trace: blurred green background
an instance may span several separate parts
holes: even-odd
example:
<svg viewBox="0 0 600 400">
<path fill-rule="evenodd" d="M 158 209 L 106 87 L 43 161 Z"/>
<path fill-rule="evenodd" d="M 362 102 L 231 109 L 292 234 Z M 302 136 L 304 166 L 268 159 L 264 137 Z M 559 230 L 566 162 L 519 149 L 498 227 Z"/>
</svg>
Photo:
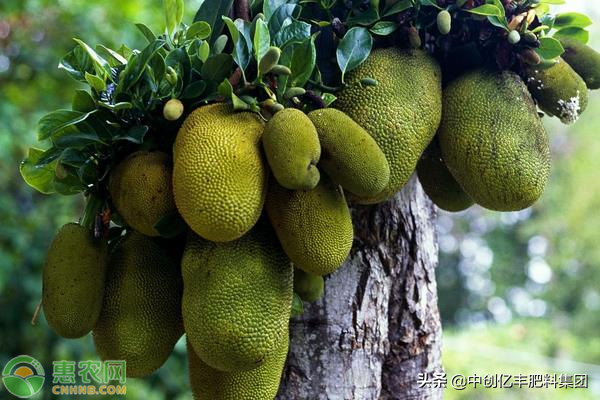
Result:
<svg viewBox="0 0 600 400">
<path fill-rule="evenodd" d="M 589 373 L 590 389 L 488 389 L 446 390 L 446 399 L 600 399 L 600 178 L 600 93 L 592 93 L 588 110 L 576 125 L 565 127 L 554 120 L 546 119 L 552 142 L 554 165 L 551 181 L 542 199 L 534 208 L 516 213 L 490 213 L 478 207 L 459 214 L 438 213 L 440 264 L 438 270 L 438 283 L 444 330 L 444 365 L 449 376 L 478 374 Z M 40 297 L 42 260 L 50 240 L 60 225 L 78 219 L 82 205 L 80 197 L 42 196 L 28 188 L 20 178 L 17 167 L 29 145 L 34 144 L 37 120 L 46 112 L 68 106 L 77 84 L 56 68 L 60 58 L 74 46 L 73 36 L 92 44 L 100 42 L 114 48 L 125 42 L 131 47 L 143 46 L 144 40 L 132 24 L 143 21 L 156 32 L 163 28 L 162 0 L 87 0 L 0 0 L 0 366 L 17 354 L 29 354 L 39 359 L 48 371 L 54 360 L 96 360 L 90 335 L 82 340 L 63 340 L 50 331 L 42 317 L 37 327 L 31 327 L 30 321 Z M 190 399 L 185 370 L 185 346 L 181 342 L 166 366 L 149 379 L 127 381 L 128 398 Z M 595 3 L 584 0 L 570 0 L 563 9 L 586 12 L 600 27 L 600 9 Z M 186 21 L 190 21 L 199 3 L 186 0 Z M 600 49 L 600 29 L 592 26 L 592 44 Z M 43 391 L 35 398 L 51 398 L 50 391 Z"/>
</svg>

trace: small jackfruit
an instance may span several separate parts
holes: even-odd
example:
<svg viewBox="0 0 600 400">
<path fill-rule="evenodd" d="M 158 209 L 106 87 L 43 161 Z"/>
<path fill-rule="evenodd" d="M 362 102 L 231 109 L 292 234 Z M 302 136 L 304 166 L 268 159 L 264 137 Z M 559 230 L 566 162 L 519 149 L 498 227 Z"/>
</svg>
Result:
<svg viewBox="0 0 600 400">
<path fill-rule="evenodd" d="M 49 325 L 58 335 L 68 338 L 79 338 L 90 332 L 96 323 L 100 314 L 103 300 L 107 261 L 107 243 L 102 240 L 95 240 L 90 230 L 78 224 L 70 223 L 63 226 L 56 235 L 48 251 L 43 272 L 42 302 L 44 313 Z"/>
<path fill-rule="evenodd" d="M 222 103 L 218 103 L 201 107 L 192 112 L 185 120 L 176 138 L 173 149 L 174 156 L 173 187 L 176 206 L 183 218 L 193 231 L 206 239 L 218 242 L 230 241 L 240 237 L 252 228 L 260 216 L 265 199 L 268 171 L 262 160 L 260 145 L 263 124 L 258 115 L 250 112 L 234 112 L 232 106 Z"/>
<path fill-rule="evenodd" d="M 526 73 L 526 80 L 531 93 L 541 110 L 550 115 L 558 117 L 563 123 L 568 124 L 576 121 L 586 108 L 588 100 L 588 93 L 586 85 L 582 78 L 561 58 L 559 62 L 548 68 L 531 67 Z"/>
<path fill-rule="evenodd" d="M 600 89 L 600 53 L 596 51 L 592 48 L 574 39 L 568 38 L 561 38 L 560 41 L 566 52 L 562 54 L 562 58 L 577 72 L 585 82 L 588 88 L 592 90 Z"/>
<path fill-rule="evenodd" d="M 322 174 L 320 182 L 315 189 L 308 191 L 289 191 L 271 180 L 265 206 L 269 218 L 284 250 L 295 265 L 307 272 L 318 275 L 325 275 L 333 272 L 342 265 L 351 250 L 353 239 L 353 229 L 350 212 L 341 189 L 338 185 L 334 184 L 326 174 Z"/>
<path fill-rule="evenodd" d="M 278 112 L 268 121 L 263 132 L 262 141 L 266 157 L 274 176 L 282 187 L 290 189 L 313 189 L 319 181 L 320 175 L 317 165 L 321 154 L 321 148 L 316 129 L 308 117 L 302 111 L 292 108 L 288 108 Z"/>
<path fill-rule="evenodd" d="M 176 99 L 170 99 L 163 108 L 163 114 L 164 118 L 170 121 L 174 121 L 180 118 L 184 111 L 184 105 L 180 100 Z"/>
<path fill-rule="evenodd" d="M 322 276 L 312 274 L 305 272 L 298 268 L 294 268 L 294 291 L 303 301 L 312 302 L 316 301 L 322 297 L 324 290 L 324 280 Z"/>
<path fill-rule="evenodd" d="M 127 377 L 144 377 L 161 367 L 171 353 L 174 346 L 183 333 L 181 310 L 182 282 L 179 269 L 165 251 L 151 239 L 136 232 L 130 232 L 117 243 L 110 256 L 103 306 L 99 319 L 93 331 L 93 336 L 97 353 L 103 360 L 126 360 Z"/>
<path fill-rule="evenodd" d="M 290 316 L 293 292 L 293 269 L 268 224 L 259 223 L 256 227 L 238 240 L 225 243 L 213 243 L 192 234 L 188 239 L 182 262 L 182 269 L 184 285 L 183 304 L 183 315 L 186 334 L 195 351 L 206 364 L 221 371 L 243 371 L 257 368 L 264 364 L 272 353 L 282 346 L 288 335 L 288 321 Z"/>
<path fill-rule="evenodd" d="M 509 71 L 498 71 L 476 70 L 468 73 L 450 83 L 444 91 L 443 118 L 438 134 L 443 158 L 452 175 L 468 195 L 477 203 L 489 209 L 500 211 L 514 211 L 529 207 L 540 197 L 548 180 L 550 165 L 550 156 L 548 139 L 534 103 L 524 83 L 519 76 Z"/>
<path fill-rule="evenodd" d="M 234 372 L 224 372 L 212 368 L 201 360 L 196 353 L 188 339 L 187 344 L 190 383 L 194 400 L 273 400 L 277 394 L 285 362 L 287 357 L 289 340 L 286 336 L 279 347 L 272 352 L 261 366 L 248 371 Z"/>
<path fill-rule="evenodd" d="M 333 108 L 313 110 L 308 115 L 317 130 L 323 153 L 319 166 L 337 183 L 350 193 L 360 197 L 368 197 L 376 195 L 386 188 L 389 181 L 390 173 L 389 165 L 384 154 L 376 142 L 366 131 L 343 112 Z"/>
<path fill-rule="evenodd" d="M 452 23 L 452 17 L 448 10 L 442 10 L 437 14 L 436 21 L 437 26 L 438 30 L 442 35 L 446 35 L 451 31 Z"/>
<path fill-rule="evenodd" d="M 109 185 L 109 191 L 115 208 L 128 225 L 147 236 L 156 236 L 160 235 L 153 226 L 164 216 L 176 211 L 172 188 L 172 162 L 169 156 L 162 152 L 139 151 L 130 155 L 118 164 L 110 174 Z"/>
<path fill-rule="evenodd" d="M 385 155 L 390 167 L 390 177 L 387 187 L 376 196 L 352 198 L 363 204 L 370 204 L 380 202 L 390 198 L 405 185 L 414 171 L 421 155 L 435 134 L 441 118 L 441 72 L 438 63 L 425 51 L 416 49 L 406 50 L 395 48 L 373 50 L 367 60 L 356 69 L 348 73 L 346 79 L 347 85 L 338 94 L 338 98 L 333 106 L 343 111 L 373 137 Z M 365 77 L 377 79 L 377 86 L 364 86 L 359 83 Z"/>
</svg>

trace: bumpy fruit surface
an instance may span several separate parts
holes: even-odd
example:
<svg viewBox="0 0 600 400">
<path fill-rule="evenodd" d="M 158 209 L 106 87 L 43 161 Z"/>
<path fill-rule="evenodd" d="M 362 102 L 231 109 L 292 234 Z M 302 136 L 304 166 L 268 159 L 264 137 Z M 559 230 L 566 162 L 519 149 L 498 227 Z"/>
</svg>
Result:
<svg viewBox="0 0 600 400">
<path fill-rule="evenodd" d="M 260 367 L 287 339 L 293 292 L 293 269 L 268 224 L 260 222 L 255 228 L 238 240 L 225 243 L 216 243 L 207 241 L 194 235 L 189 237 L 182 261 L 182 270 L 184 283 L 183 310 L 184 323 L 187 336 L 196 352 L 205 363 L 221 371 L 245 371 Z"/>
<path fill-rule="evenodd" d="M 167 256 L 166 252 L 151 239 L 136 232 L 131 232 L 117 243 L 110 256 L 103 307 L 98 322 L 93 331 L 93 335 L 98 355 L 104 360 L 126 360 L 127 377 L 145 377 L 161 367 L 171 353 L 175 344 L 183 333 L 181 310 L 182 282 L 178 266 Z"/>
<path fill-rule="evenodd" d="M 271 181 L 266 203 L 267 213 L 282 246 L 286 253 L 296 266 L 307 272 L 319 275 L 324 275 L 334 272 L 346 259 L 351 249 L 353 238 L 353 228 L 350 213 L 341 188 L 330 180 L 326 175 L 322 173 L 320 182 L 315 189 L 308 191 L 291 191 L 281 187 L 276 182 Z"/>
<path fill-rule="evenodd" d="M 548 180 L 550 165 L 549 143 L 534 102 L 524 83 L 518 75 L 508 71 L 501 72 L 477 70 L 468 73 L 452 82 L 444 91 L 444 112 L 439 132 L 440 144 L 444 161 L 459 184 L 475 202 L 489 209 L 500 211 L 511 211 L 523 209 L 531 205 L 540 197 Z"/>
<path fill-rule="evenodd" d="M 565 49 L 565 53 L 563 53 L 562 57 L 582 78 L 585 82 L 587 87 L 592 90 L 600 89 L 600 53 L 588 46 L 574 39 L 566 38 L 560 39 L 561 43 Z"/>
<path fill-rule="evenodd" d="M 43 272 L 43 279 L 42 302 L 45 316 L 51 328 L 59 335 L 68 338 L 76 338 L 84 336 L 92 330 L 100 314 L 104 293 L 107 259 L 107 246 L 104 240 L 95 240 L 90 230 L 74 223 L 70 223 L 63 226 L 56 235 L 48 251 Z"/>
<path fill-rule="evenodd" d="M 374 196 L 381 192 L 388 184 L 390 174 L 389 165 L 384 154 L 373 138 L 360 126 L 343 112 L 332 108 L 314 110 L 308 114 L 317 130 L 320 142 L 323 149 L 323 154 L 319 165 L 332 179 L 346 190 L 357 196 L 364 197 Z"/>
<path fill-rule="evenodd" d="M 288 189 L 313 189 L 319 181 L 320 175 L 317 165 L 321 155 L 321 148 L 316 129 L 308 117 L 302 111 L 292 108 L 287 108 L 275 114 L 266 125 L 262 137 L 262 141 L 265 154 L 274 176 L 281 185 Z"/>
<path fill-rule="evenodd" d="M 356 199 L 359 203 L 372 204 L 388 199 L 404 186 L 414 171 L 422 153 L 433 137 L 439 125 L 441 114 L 441 74 L 439 65 L 432 57 L 422 50 L 403 50 L 394 48 L 374 50 L 366 61 L 348 74 L 346 79 L 347 85 L 333 105 L 344 112 L 367 131 L 375 140 L 386 156 L 390 169 L 390 179 L 386 188 L 376 196 Z M 366 86 L 359 84 L 362 78 L 374 78 L 379 83 L 375 86 Z"/>
<path fill-rule="evenodd" d="M 322 276 L 312 274 L 305 272 L 298 268 L 294 268 L 294 291 L 303 301 L 312 302 L 316 301 L 322 297 L 324 290 L 324 280 Z"/>
<path fill-rule="evenodd" d="M 114 205 L 118 212 L 128 225 L 147 236 L 159 236 L 154 226 L 163 216 L 176 211 L 172 188 L 172 162 L 169 156 L 162 152 L 139 151 L 130 155 L 117 165 L 111 173 L 109 183 L 109 191 Z"/>
<path fill-rule="evenodd" d="M 180 100 L 176 99 L 170 99 L 163 108 L 163 115 L 166 119 L 170 121 L 174 121 L 180 118 L 184 111 L 184 105 Z"/>
<path fill-rule="evenodd" d="M 233 240 L 239 238 L 254 226 L 261 213 L 265 198 L 268 171 L 264 164 L 261 156 L 260 139 L 263 129 L 263 123 L 256 114 L 249 112 L 234 112 L 230 105 L 219 103 L 198 108 L 190 114 L 183 124 L 177 136 L 174 146 L 173 188 L 177 207 L 182 217 L 194 232 L 208 240 L 220 242 Z"/>
</svg>

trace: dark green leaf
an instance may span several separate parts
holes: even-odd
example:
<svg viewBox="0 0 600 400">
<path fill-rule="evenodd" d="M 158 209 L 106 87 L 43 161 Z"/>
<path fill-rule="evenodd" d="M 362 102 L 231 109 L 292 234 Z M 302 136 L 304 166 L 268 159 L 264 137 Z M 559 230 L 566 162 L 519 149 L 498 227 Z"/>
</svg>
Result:
<svg viewBox="0 0 600 400">
<path fill-rule="evenodd" d="M 139 126 L 135 126 L 131 128 L 127 131 L 123 131 L 113 137 L 113 140 L 118 141 L 122 140 L 131 142 L 137 144 L 141 144 L 145 136 L 149 129 L 148 126 L 141 125 Z"/>
<path fill-rule="evenodd" d="M 289 79 L 289 83 L 286 87 L 303 87 L 311 76 L 316 63 L 316 51 L 313 39 L 314 38 L 310 37 L 294 47 L 290 67 L 292 74 Z"/>
<path fill-rule="evenodd" d="M 347 31 L 343 38 L 340 42 L 336 51 L 336 58 L 340 69 L 342 73 L 342 82 L 346 72 L 350 71 L 359 66 L 369 56 L 372 46 L 373 40 L 367 29 L 362 27 L 354 27 Z"/>
<path fill-rule="evenodd" d="M 167 32 L 172 33 L 181 22 L 183 18 L 184 10 L 184 0 L 163 0 L 163 6 L 165 15 Z"/>
<path fill-rule="evenodd" d="M 95 132 L 76 132 L 64 135 L 63 135 L 55 141 L 55 146 L 63 149 L 68 147 L 80 149 L 85 147 L 91 144 L 103 144 L 102 140 L 98 136 Z"/>
<path fill-rule="evenodd" d="M 206 83 L 203 81 L 199 80 L 192 83 L 185 88 L 183 93 L 181 97 L 183 99 L 190 99 L 200 97 L 204 91 L 206 87 Z"/>
<path fill-rule="evenodd" d="M 154 226 L 159 235 L 166 238 L 173 238 L 177 236 L 186 232 L 188 227 L 184 220 L 177 212 L 173 212 L 163 216 Z"/>
<path fill-rule="evenodd" d="M 293 21 L 292 23 L 286 26 L 278 32 L 273 43 L 277 46 L 282 48 L 291 43 L 298 43 L 303 41 L 310 36 L 311 28 L 310 24 L 300 21 Z"/>
<path fill-rule="evenodd" d="M 98 45 L 97 48 L 98 52 L 102 52 L 105 53 L 111 66 L 116 66 L 123 65 L 127 64 L 127 59 L 122 56 L 117 52 L 107 47 L 102 45 Z"/>
<path fill-rule="evenodd" d="M 263 3 L 263 14 L 265 15 L 265 19 L 268 23 L 272 16 L 279 7 L 287 3 L 287 0 L 264 0 Z"/>
<path fill-rule="evenodd" d="M 148 42 L 149 43 L 153 43 L 157 38 L 155 34 L 144 24 L 140 23 L 135 24 L 135 25 L 140 31 L 144 36 Z"/>
<path fill-rule="evenodd" d="M 51 147 L 43 152 L 37 160 L 35 164 L 36 167 L 42 167 L 46 165 L 51 163 L 60 157 L 64 149 L 56 147 Z"/>
<path fill-rule="evenodd" d="M 256 20 L 253 42 L 253 51 L 254 49 L 255 60 L 259 61 L 264 55 L 269 48 L 271 40 L 270 35 L 267 24 L 261 19 Z"/>
<path fill-rule="evenodd" d="M 228 15 L 234 0 L 204 0 L 194 18 L 194 22 L 203 21 L 207 22 L 212 29 L 209 41 L 209 44 L 213 44 L 217 37 L 221 34 L 223 27 L 223 21 L 221 17 L 224 15 Z"/>
<path fill-rule="evenodd" d="M 121 92 L 127 92 L 141 77 L 147 65 L 151 59 L 164 45 L 165 41 L 161 39 L 158 39 L 151 43 L 140 53 L 133 56 L 132 57 L 123 72 L 119 88 Z"/>
<path fill-rule="evenodd" d="M 586 15 L 580 13 L 572 12 L 567 13 L 558 14 L 555 19 L 554 27 L 558 29 L 563 28 L 571 27 L 580 28 L 585 28 L 593 24 L 593 21 Z"/>
<path fill-rule="evenodd" d="M 98 178 L 98 174 L 97 165 L 93 160 L 89 159 L 84 162 L 84 164 L 77 170 L 77 174 L 81 182 L 85 185 L 89 185 L 96 184 Z"/>
<path fill-rule="evenodd" d="M 549 37 L 543 37 L 539 39 L 540 43 L 540 47 L 536 49 L 539 55 L 546 60 L 550 60 L 560 56 L 564 53 L 564 49 L 560 42 L 556 39 Z"/>
<path fill-rule="evenodd" d="M 96 110 L 86 113 L 70 110 L 57 110 L 48 114 L 41 118 L 38 124 L 38 140 L 44 140 L 53 136 L 62 131 L 68 127 L 78 124 L 86 119 Z"/>
<path fill-rule="evenodd" d="M 76 89 L 74 97 L 72 103 L 72 109 L 79 112 L 86 113 L 91 111 L 95 109 L 96 105 L 94 100 L 90 93 L 86 91 L 81 89 Z"/>
<path fill-rule="evenodd" d="M 438 6 L 436 0 L 419 0 L 421 4 L 421 5 L 426 6 L 431 6 L 435 7 L 439 9 L 441 9 L 442 8 Z"/>
<path fill-rule="evenodd" d="M 400 0 L 389 7 L 385 9 L 382 16 L 385 17 L 395 14 L 400 13 L 412 7 L 413 7 L 412 1 L 410 0 Z"/>
<path fill-rule="evenodd" d="M 556 31 L 552 36 L 557 39 L 568 38 L 577 40 L 584 44 L 587 44 L 589 40 L 589 32 L 585 29 L 573 27 L 565 28 Z"/>
<path fill-rule="evenodd" d="M 80 168 L 90 157 L 88 154 L 79 149 L 71 148 L 66 148 L 62 153 L 60 159 L 61 164 L 67 165 L 76 168 Z"/>
<path fill-rule="evenodd" d="M 372 24 L 380 19 L 379 12 L 379 0 L 370 0 L 369 6 L 365 11 L 361 8 L 363 3 L 357 1 L 358 7 L 355 6 L 352 11 L 352 15 L 348 18 L 347 23 L 350 27 L 357 25 L 367 26 Z"/>
<path fill-rule="evenodd" d="M 102 102 L 100 102 L 99 105 L 100 106 L 107 109 L 114 111 L 129 109 L 133 108 L 133 104 L 129 102 L 119 102 L 114 104 L 110 104 Z"/>
<path fill-rule="evenodd" d="M 210 80 L 220 82 L 224 79 L 229 76 L 232 68 L 233 60 L 229 54 L 220 53 L 209 57 L 202 67 L 201 72 L 202 77 L 206 80 Z"/>
<path fill-rule="evenodd" d="M 278 8 L 269 20 L 268 24 L 269 30 L 271 37 L 275 37 L 280 30 L 287 25 L 291 23 L 293 18 L 296 14 L 297 10 L 299 10 L 298 6 L 294 4 L 283 4 Z"/>
<path fill-rule="evenodd" d="M 231 84 L 228 79 L 224 79 L 217 89 L 220 94 L 227 99 L 231 100 L 235 110 L 245 110 L 249 108 L 249 105 L 242 100 L 234 93 L 233 88 Z"/>
<path fill-rule="evenodd" d="M 105 80 L 95 75 L 94 75 L 87 72 L 85 74 L 85 79 L 86 81 L 90 86 L 92 88 L 97 92 L 101 92 L 105 90 L 106 90 L 106 84 Z"/>
<path fill-rule="evenodd" d="M 490 4 L 485 4 L 478 7 L 468 10 L 464 10 L 467 12 L 478 15 L 487 16 L 495 16 L 499 17 L 503 15 L 503 11 L 500 10 L 497 6 Z"/>
<path fill-rule="evenodd" d="M 397 23 L 389 21 L 379 21 L 372 27 L 369 30 L 374 34 L 382 36 L 386 36 L 392 33 L 397 30 L 399 26 Z"/>
<path fill-rule="evenodd" d="M 50 194 L 55 192 L 54 185 L 55 171 L 54 173 L 55 164 L 48 164 L 39 168 L 36 165 L 40 157 L 43 155 L 44 151 L 36 148 L 30 148 L 27 157 L 20 165 L 19 170 L 25 182 L 34 189 L 44 194 Z"/>
<path fill-rule="evenodd" d="M 94 64 L 89 56 L 81 47 L 77 46 L 63 58 L 59 64 L 59 69 L 64 69 L 72 78 L 81 82 L 85 82 L 85 72 L 94 73 Z"/>
<path fill-rule="evenodd" d="M 186 33 L 186 40 L 199 39 L 203 40 L 206 39 L 210 36 L 211 32 L 211 27 L 207 22 L 203 21 L 199 21 L 192 24 L 188 29 Z"/>
<path fill-rule="evenodd" d="M 106 60 L 96 53 L 96 51 L 89 46 L 84 42 L 76 38 L 72 39 L 77 42 L 82 49 L 86 52 L 92 61 L 94 65 L 95 69 L 97 75 L 104 76 L 110 73 L 110 65 Z"/>
<path fill-rule="evenodd" d="M 166 65 L 179 70 L 179 74 L 182 80 L 183 86 L 184 87 L 188 85 L 191 77 L 191 62 L 189 56 L 186 51 L 182 48 L 177 48 L 169 53 L 165 61 Z"/>
</svg>

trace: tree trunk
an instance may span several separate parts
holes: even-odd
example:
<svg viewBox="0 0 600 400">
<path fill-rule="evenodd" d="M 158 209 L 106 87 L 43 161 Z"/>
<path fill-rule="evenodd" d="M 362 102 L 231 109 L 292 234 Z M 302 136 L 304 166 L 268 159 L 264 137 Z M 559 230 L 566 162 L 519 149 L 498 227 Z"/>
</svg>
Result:
<svg viewBox="0 0 600 400">
<path fill-rule="evenodd" d="M 278 400 L 299 400 L 442 399 L 442 389 L 420 388 L 418 382 L 419 373 L 441 372 L 441 326 L 437 303 L 437 295 L 434 269 L 437 263 L 437 248 L 433 207 L 414 177 L 403 190 L 389 202 L 376 206 L 357 206 L 352 209 L 355 232 L 355 243 L 350 257 L 344 266 L 326 279 L 324 298 L 313 304 L 305 304 L 304 315 L 291 320 L 291 338 L 290 351 L 279 394 Z"/>
</svg>

